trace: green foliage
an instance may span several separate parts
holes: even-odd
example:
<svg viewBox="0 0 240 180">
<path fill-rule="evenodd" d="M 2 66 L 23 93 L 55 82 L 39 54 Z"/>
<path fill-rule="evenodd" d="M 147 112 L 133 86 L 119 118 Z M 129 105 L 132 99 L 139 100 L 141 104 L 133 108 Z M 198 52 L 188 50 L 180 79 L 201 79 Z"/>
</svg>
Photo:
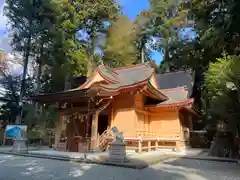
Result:
<svg viewBox="0 0 240 180">
<path fill-rule="evenodd" d="M 151 59 L 150 55 L 152 53 L 150 49 L 145 46 L 149 45 L 147 46 L 152 46 L 153 41 L 152 40 L 152 36 L 154 28 L 154 20 L 151 11 L 147 10 L 143 10 L 139 15 L 138 14 L 135 21 L 136 27 L 136 29 L 135 27 L 137 37 L 136 42 L 136 46 L 138 51 L 137 60 L 138 60 L 137 63 L 139 63 L 144 60 L 145 61 L 150 61 Z"/>
<path fill-rule="evenodd" d="M 137 50 L 135 42 L 136 38 L 137 38 L 136 33 L 136 26 L 134 22 L 130 20 L 129 20 L 127 16 L 122 15 L 118 17 L 118 18 L 115 22 L 114 21 L 108 31 L 107 36 L 104 52 L 104 62 L 109 65 L 115 67 L 117 66 L 130 65 L 136 62 L 137 56 Z"/>
<path fill-rule="evenodd" d="M 23 54 L 23 74 L 20 93 L 19 101 L 17 104 L 18 107 L 20 103 L 21 102 L 25 92 L 25 84 L 29 59 L 29 58 L 31 51 L 31 46 L 32 38 L 36 34 L 37 30 L 33 27 L 37 26 L 36 20 L 39 9 L 38 2 L 35 0 L 30 0 L 32 1 L 26 0 L 16 0 L 18 1 L 12 0 L 7 0 L 6 3 L 5 10 L 5 14 L 8 18 L 10 23 L 12 36 L 13 36 L 11 44 L 14 50 L 19 52 Z M 15 123 L 19 123 L 19 119 L 17 119 Z"/>
<path fill-rule="evenodd" d="M 3 98 L 5 102 L 1 107 L 1 112 L 4 121 L 10 123 L 14 123 L 18 114 L 20 110 L 18 105 L 19 99 L 19 93 L 21 89 L 21 77 L 17 76 L 16 77 L 9 75 L 8 76 L 4 76 L 1 82 L 2 85 L 5 90 L 5 93 Z M 32 80 L 33 79 L 29 78 L 27 79 L 26 80 L 26 90 L 24 94 L 23 95 L 23 102 L 26 102 L 27 99 L 25 99 L 33 94 L 33 87 Z"/>
<path fill-rule="evenodd" d="M 232 1 L 226 1 L 218 0 L 211 2 L 207 0 L 197 1 L 192 0 L 188 1 L 184 1 L 179 8 L 179 12 L 188 12 L 184 14 L 186 19 L 189 18 L 195 22 L 191 26 L 197 34 L 196 40 L 188 41 L 182 41 L 175 43 L 175 45 L 171 47 L 171 54 L 173 54 L 171 60 L 175 64 L 176 62 L 178 66 L 186 66 L 191 67 L 197 70 L 201 69 L 202 73 L 207 69 L 210 62 L 215 62 L 217 58 L 222 57 L 223 50 L 224 51 L 229 54 L 238 54 L 239 30 L 238 24 L 240 23 L 240 12 L 236 9 L 240 7 L 240 2 L 234 0 Z"/>
<path fill-rule="evenodd" d="M 30 104 L 25 104 L 24 109 L 25 113 L 25 117 L 24 119 L 25 123 L 31 127 L 36 125 L 37 124 L 44 124 L 46 127 L 51 128 L 55 127 L 55 123 L 57 119 L 57 110 L 56 106 L 52 105 L 47 107 L 44 107 L 40 110 L 36 110 L 35 106 Z"/>
<path fill-rule="evenodd" d="M 151 11 L 154 21 L 153 20 L 154 28 L 152 34 L 155 39 L 156 39 L 156 43 L 154 43 L 153 48 L 158 51 L 159 51 L 164 54 L 164 59 L 165 63 L 171 61 L 169 60 L 171 56 L 170 48 L 179 38 L 178 34 L 180 25 L 181 25 L 182 20 L 182 16 L 178 16 L 178 12 L 177 9 L 179 4 L 179 0 L 172 0 L 168 1 L 162 0 L 150 0 L 150 3 Z"/>
<path fill-rule="evenodd" d="M 26 76 L 28 62 L 30 56 L 39 66 L 38 78 L 37 79 L 38 83 L 43 92 L 45 92 L 44 88 L 47 88 L 46 92 L 55 92 L 64 89 L 65 83 L 67 79 L 73 76 L 86 75 L 87 73 L 88 63 L 93 64 L 95 63 L 94 50 L 98 45 L 96 42 L 100 36 L 106 32 L 106 28 L 105 23 L 113 21 L 116 16 L 119 12 L 119 8 L 114 0 L 80 1 L 54 0 L 22 0 L 24 1 L 7 0 L 6 2 L 5 13 L 9 20 L 13 36 L 12 46 L 15 51 L 21 52 L 24 56 L 24 70 L 22 88 L 25 83 L 24 81 Z M 84 32 L 86 37 L 83 38 L 78 36 L 79 32 Z M 20 94 L 23 94 L 24 89 L 23 87 Z M 48 67 L 46 71 L 43 67 Z M 47 81 L 49 83 L 43 83 L 43 81 Z M 42 73 L 43 77 L 41 79 L 40 77 Z"/>
<path fill-rule="evenodd" d="M 57 110 L 56 106 L 52 105 L 47 107 L 43 107 L 40 111 L 36 110 L 36 107 L 30 104 L 26 104 L 24 107 L 24 115 L 25 113 L 24 120 L 24 124 L 27 124 L 29 128 L 29 134 L 28 134 L 30 138 L 41 138 L 52 135 L 55 129 L 57 121 Z"/>
<path fill-rule="evenodd" d="M 79 12 L 77 9 L 78 3 L 72 4 L 67 1 L 63 0 L 64 1 L 53 1 L 55 9 L 54 10 L 56 18 L 55 27 L 55 35 L 53 38 L 52 56 L 53 60 L 52 60 L 51 64 L 47 64 L 54 68 L 55 66 L 57 67 L 62 66 L 62 72 L 66 75 L 81 75 L 83 72 L 83 67 L 86 62 L 84 61 L 86 55 L 84 51 L 83 44 L 77 39 L 76 34 L 79 28 L 80 24 L 84 21 L 85 17 L 83 13 Z"/>
<path fill-rule="evenodd" d="M 164 39 L 161 43 L 165 54 L 165 58 L 160 67 L 161 71 L 192 68 L 195 72 L 195 102 L 197 102 L 204 115 L 209 116 L 206 114 L 217 114 L 220 116 L 227 116 L 227 114 L 233 114 L 236 105 L 234 102 L 228 101 L 229 96 L 228 91 L 222 91 L 221 87 L 211 90 L 210 84 L 208 89 L 204 89 L 204 82 L 203 77 L 209 66 L 214 67 L 211 63 L 215 63 L 218 59 L 223 57 L 223 51 L 230 55 L 239 54 L 239 50 L 238 46 L 239 42 L 239 33 L 240 13 L 237 9 L 240 7 L 240 3 L 237 1 L 225 1 L 220 0 L 212 1 L 205 0 L 199 1 L 194 0 L 178 2 L 176 1 L 153 1 L 151 6 L 152 11 L 156 14 L 158 25 L 155 25 L 158 32 L 162 32 L 161 35 Z M 168 30 L 169 27 L 176 27 L 178 31 L 183 27 L 188 27 L 192 27 L 197 36 L 193 39 L 183 39 L 175 38 L 174 31 Z M 214 99 L 217 93 L 222 96 L 226 96 L 226 98 L 218 98 L 218 100 Z M 223 77 L 220 78 L 216 77 L 211 80 L 220 81 Z M 229 73 L 227 69 L 223 69 L 220 73 Z M 188 20 L 193 20 L 194 24 L 188 24 Z M 227 61 L 225 56 L 222 60 L 222 66 L 226 60 Z M 215 66 L 220 66 L 218 61 Z M 227 108 L 230 112 L 226 113 Z M 219 110 L 215 108 L 219 106 Z M 216 82 L 211 84 L 216 85 Z M 222 104 L 226 105 L 225 108 Z"/>
<path fill-rule="evenodd" d="M 105 27 L 104 23 L 108 22 L 113 20 L 116 15 L 119 11 L 119 9 L 114 1 L 110 0 L 89 1 L 74 1 L 74 3 L 70 3 L 69 1 L 63 0 L 60 1 L 52 0 L 54 7 L 54 12 L 56 17 L 56 21 L 54 25 L 55 35 L 52 39 L 52 42 L 50 46 L 51 61 L 46 64 L 50 67 L 45 74 L 44 78 L 46 81 L 46 76 L 48 76 L 50 71 L 51 77 L 48 77 L 48 80 L 52 86 L 51 88 L 53 92 L 57 90 L 62 90 L 64 87 L 64 82 L 58 83 L 59 81 L 63 81 L 63 79 L 69 78 L 73 76 L 86 75 L 90 68 L 96 63 L 98 63 L 98 58 L 95 58 L 94 51 L 98 45 L 97 41 L 102 35 L 105 31 Z M 79 34 L 84 33 L 85 38 Z M 58 84 L 57 87 L 53 84 Z M 61 87 L 58 85 L 62 84 Z"/>
<path fill-rule="evenodd" d="M 239 89 L 240 81 L 240 69 L 238 68 L 240 65 L 240 57 L 235 55 L 230 56 L 226 54 L 223 58 L 219 58 L 216 63 L 211 63 L 207 72 L 205 76 L 205 81 L 207 89 L 207 93 L 209 104 L 209 110 L 210 115 L 226 120 L 230 122 L 232 126 L 236 128 L 236 123 L 238 123 L 240 115 L 239 110 L 239 98 L 238 93 L 240 93 Z M 236 89 L 229 87 L 229 83 L 234 84 Z"/>
</svg>

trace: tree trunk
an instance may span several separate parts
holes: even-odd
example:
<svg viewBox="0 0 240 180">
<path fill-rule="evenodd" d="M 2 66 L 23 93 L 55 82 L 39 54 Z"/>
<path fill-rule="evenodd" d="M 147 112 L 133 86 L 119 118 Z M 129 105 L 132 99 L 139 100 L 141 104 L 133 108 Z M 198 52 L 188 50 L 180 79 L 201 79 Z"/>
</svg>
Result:
<svg viewBox="0 0 240 180">
<path fill-rule="evenodd" d="M 91 76 L 94 69 L 94 61 L 93 57 L 94 53 L 95 41 L 96 36 L 95 38 L 94 34 L 93 29 L 90 34 L 90 42 L 88 50 L 88 58 L 89 56 L 87 67 L 87 77 L 90 77 Z"/>
<path fill-rule="evenodd" d="M 168 47 L 166 47 L 164 53 L 164 62 L 166 62 L 166 64 L 167 64 L 165 68 L 165 72 L 170 72 L 170 67 L 171 69 L 169 62 L 170 64 L 169 59 L 169 54 Z"/>
<path fill-rule="evenodd" d="M 64 90 L 66 90 L 70 89 L 69 75 L 69 74 L 68 72 L 65 78 L 64 86 Z"/>
<path fill-rule="evenodd" d="M 43 58 L 43 44 L 42 42 L 40 52 L 40 56 L 38 60 L 38 64 L 37 77 L 37 86 L 36 93 L 39 94 L 40 92 L 41 85 L 40 87 L 41 83 L 41 76 L 42 72 Z"/>
<path fill-rule="evenodd" d="M 213 156 L 220 157 L 234 158 L 238 156 L 238 148 L 235 140 L 235 136 L 233 132 L 220 132 L 218 131 L 212 142 L 212 144 L 210 148 L 209 155 Z"/>
<path fill-rule="evenodd" d="M 53 137 L 51 136 L 53 136 L 51 132 L 48 133 L 49 137 L 48 136 L 49 140 L 48 139 L 49 143 L 48 141 L 49 145 L 48 145 L 50 149 L 51 147 L 52 149 L 53 141 Z"/>
<path fill-rule="evenodd" d="M 92 65 L 92 61 L 91 58 L 89 58 L 87 66 L 87 77 L 89 78 L 91 75 L 93 71 Z"/>
<path fill-rule="evenodd" d="M 37 61 L 38 65 L 37 72 L 37 80 L 36 84 L 37 82 L 36 94 L 40 94 L 41 84 L 41 78 L 42 70 L 42 66 L 43 62 L 42 64 L 43 58 L 42 60 L 43 56 L 43 43 L 41 46 L 40 52 L 40 56 L 38 60 Z M 38 111 L 41 116 L 40 105 L 37 101 L 35 105 L 37 111 L 37 113 Z"/>
<path fill-rule="evenodd" d="M 25 86 L 26 78 L 28 67 L 29 57 L 30 53 L 30 49 L 32 34 L 32 16 L 30 16 L 29 23 L 29 31 L 26 44 L 24 44 L 26 48 L 26 50 L 24 52 L 24 61 L 23 72 L 21 86 L 20 94 L 18 103 L 18 107 L 20 110 L 18 117 L 16 119 L 16 124 L 21 124 L 22 112 L 22 102 L 25 91 Z"/>
<path fill-rule="evenodd" d="M 26 47 L 27 45 L 25 54 L 24 59 L 24 61 L 23 72 L 21 86 L 20 94 L 18 103 L 18 107 L 20 110 L 20 111 L 17 118 L 16 119 L 16 124 L 21 124 L 22 112 L 22 102 L 25 91 L 26 75 L 27 75 L 28 65 L 29 60 L 30 48 L 31 40 L 31 36 L 30 34 L 26 45 Z"/>
<path fill-rule="evenodd" d="M 144 63 L 145 61 L 144 57 L 145 59 L 145 46 L 143 45 L 141 49 L 141 63 Z"/>
</svg>

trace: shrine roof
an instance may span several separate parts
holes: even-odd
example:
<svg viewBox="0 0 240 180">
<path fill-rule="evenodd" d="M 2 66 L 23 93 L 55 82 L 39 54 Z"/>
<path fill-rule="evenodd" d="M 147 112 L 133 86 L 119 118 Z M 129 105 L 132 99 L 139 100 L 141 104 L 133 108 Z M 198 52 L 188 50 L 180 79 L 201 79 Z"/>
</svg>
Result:
<svg viewBox="0 0 240 180">
<path fill-rule="evenodd" d="M 160 90 L 161 89 L 168 89 L 180 87 L 186 86 L 188 91 L 188 97 L 191 97 L 193 92 L 194 80 L 194 74 L 188 71 L 179 71 L 175 72 L 171 72 L 162 74 L 158 74 L 157 77 L 158 82 Z"/>
<path fill-rule="evenodd" d="M 30 100 L 39 102 L 44 103 L 59 102 L 63 101 L 63 102 L 71 100 L 71 101 L 78 100 L 80 100 L 75 97 L 81 98 L 80 99 L 82 100 L 87 98 L 87 96 L 86 89 L 74 88 L 75 89 L 71 89 L 54 93 L 50 93 L 40 94 L 30 97 Z"/>
<path fill-rule="evenodd" d="M 161 103 L 159 104 L 171 104 L 183 102 L 188 100 L 189 99 L 188 96 L 188 92 L 186 88 L 188 87 L 185 86 L 183 87 L 176 88 L 170 89 L 166 89 L 161 91 L 169 98 L 168 100 Z"/>
<path fill-rule="evenodd" d="M 101 75 L 105 78 L 107 78 L 110 82 L 115 83 L 119 82 L 120 80 L 117 73 L 112 69 L 102 64 L 102 65 L 99 66 L 97 70 L 100 74 Z"/>
<path fill-rule="evenodd" d="M 175 88 L 160 90 L 169 98 L 165 101 L 160 103 L 159 104 L 146 106 L 146 108 L 157 107 L 167 107 L 165 108 L 172 107 L 178 107 L 191 105 L 193 102 L 193 98 L 189 98 L 188 95 L 187 87 L 185 86 L 181 87 Z"/>
<path fill-rule="evenodd" d="M 104 65 L 100 65 L 97 69 L 96 71 L 108 82 L 106 83 L 96 83 L 92 85 L 92 87 L 96 87 L 106 92 L 118 92 L 121 90 L 125 90 L 135 88 L 146 85 L 149 90 L 149 94 L 151 98 L 157 99 L 162 101 L 167 99 L 167 98 L 161 91 L 154 87 L 150 85 L 150 80 L 153 74 L 154 74 L 154 70 L 151 66 L 150 63 L 142 63 L 144 64 L 139 64 L 131 66 L 128 66 L 116 68 L 109 68 Z"/>
<path fill-rule="evenodd" d="M 159 89 L 155 88 L 150 82 L 151 77 L 154 75 L 154 68 L 151 67 L 150 63 L 144 63 L 135 65 L 116 68 L 110 68 L 102 64 L 95 70 L 108 82 L 106 83 L 98 82 L 94 83 L 92 87 L 100 88 L 99 90 L 104 93 L 112 92 L 113 94 L 122 90 L 133 88 L 145 87 L 144 90 L 147 96 L 160 100 L 160 103 L 156 106 L 166 106 L 176 104 L 189 104 L 193 100 L 188 98 L 192 96 L 193 80 L 193 75 L 189 72 L 185 71 L 181 71 L 162 74 L 158 74 L 157 78 Z M 30 99 L 35 100 L 40 99 L 45 102 L 65 100 L 69 99 L 73 100 L 77 97 L 82 97 L 82 98 L 87 96 L 87 92 L 89 88 L 85 89 L 81 86 L 76 88 L 61 92 L 50 94 L 39 95 Z M 90 77 L 84 84 L 92 80 Z"/>
<path fill-rule="evenodd" d="M 133 66 L 126 67 L 116 68 L 110 71 L 111 70 L 107 71 L 104 67 L 104 71 L 108 76 L 110 73 L 110 77 L 116 81 L 116 83 L 106 84 L 102 86 L 108 89 L 117 89 L 121 87 L 134 85 L 145 81 L 153 75 L 154 69 L 149 66 L 149 64 L 145 63 L 146 64 L 141 64 Z M 101 70 L 102 72 L 102 69 Z"/>
</svg>

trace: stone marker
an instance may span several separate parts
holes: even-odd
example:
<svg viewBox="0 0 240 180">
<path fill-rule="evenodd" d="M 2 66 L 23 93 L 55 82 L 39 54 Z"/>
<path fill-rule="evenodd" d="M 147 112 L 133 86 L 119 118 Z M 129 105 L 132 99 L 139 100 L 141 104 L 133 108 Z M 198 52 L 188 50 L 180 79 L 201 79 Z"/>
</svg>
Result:
<svg viewBox="0 0 240 180">
<path fill-rule="evenodd" d="M 27 143 L 26 132 L 23 130 L 21 130 L 19 134 L 17 136 L 13 141 L 14 141 L 13 144 L 13 148 L 10 150 L 13 152 L 23 152 L 27 153 L 28 152 Z"/>
<path fill-rule="evenodd" d="M 126 146 L 124 141 L 123 141 L 124 139 L 122 135 L 122 133 L 120 133 L 116 127 L 113 127 L 112 130 L 113 134 L 114 132 L 115 138 L 115 139 L 111 145 L 109 152 L 109 157 L 108 161 L 116 163 L 122 163 L 127 162 L 126 151 Z"/>
</svg>

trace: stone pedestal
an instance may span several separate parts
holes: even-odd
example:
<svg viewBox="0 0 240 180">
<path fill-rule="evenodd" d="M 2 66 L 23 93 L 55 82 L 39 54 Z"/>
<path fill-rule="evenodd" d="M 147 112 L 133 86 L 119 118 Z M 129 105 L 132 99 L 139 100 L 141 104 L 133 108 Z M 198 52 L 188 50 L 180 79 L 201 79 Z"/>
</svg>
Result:
<svg viewBox="0 0 240 180">
<path fill-rule="evenodd" d="M 13 146 L 12 150 L 10 151 L 15 152 L 27 152 L 28 151 L 27 144 L 27 139 L 14 139 Z"/>
<path fill-rule="evenodd" d="M 108 160 L 112 162 L 119 163 L 123 163 L 127 161 L 126 152 L 126 147 L 125 143 L 118 140 L 114 141 L 111 145 L 111 147 L 109 151 L 109 158 Z"/>
</svg>

